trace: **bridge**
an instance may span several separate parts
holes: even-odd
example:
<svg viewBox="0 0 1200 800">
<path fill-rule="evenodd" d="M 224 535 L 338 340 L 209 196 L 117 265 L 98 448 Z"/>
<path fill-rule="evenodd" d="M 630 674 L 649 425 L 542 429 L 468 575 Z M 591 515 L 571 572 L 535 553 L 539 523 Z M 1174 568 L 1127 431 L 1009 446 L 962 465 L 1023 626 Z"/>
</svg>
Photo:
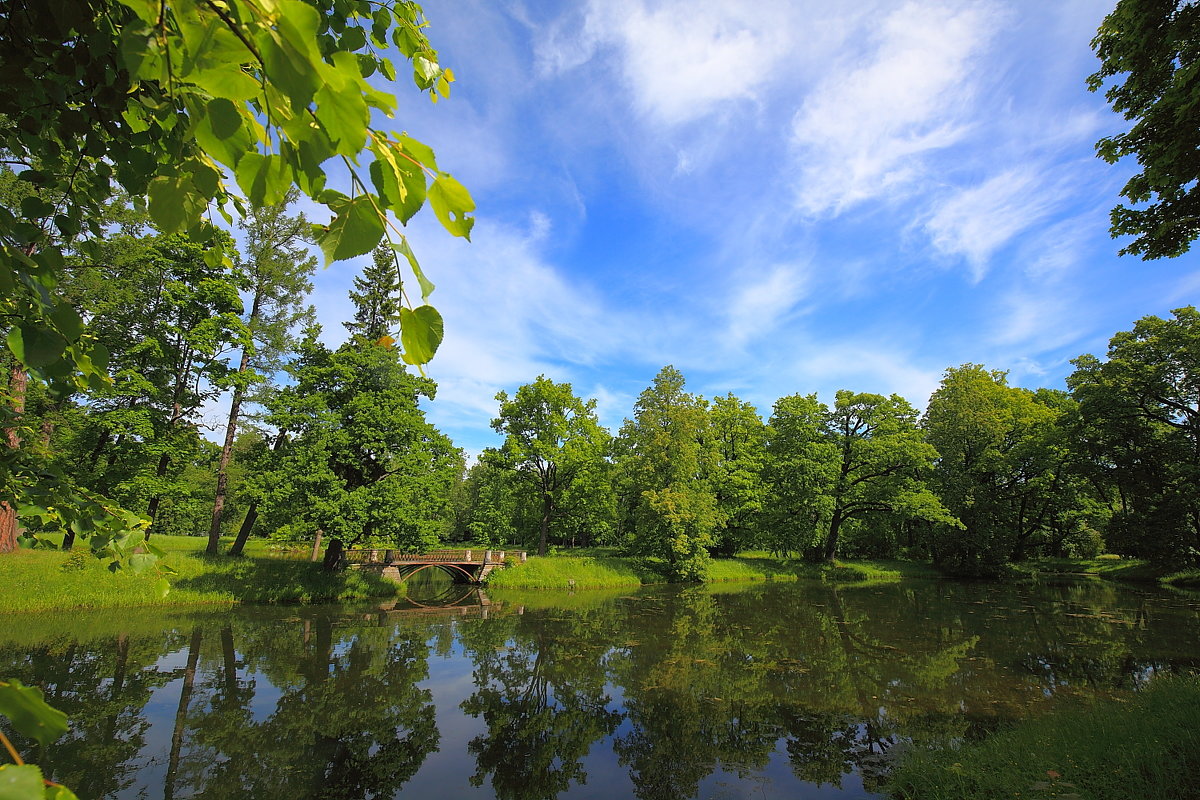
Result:
<svg viewBox="0 0 1200 800">
<path fill-rule="evenodd" d="M 448 574 L 457 583 L 480 584 L 493 570 L 515 563 L 524 563 L 527 559 L 527 551 L 509 551 L 477 549 L 436 550 L 419 554 L 387 549 L 347 549 L 342 551 L 337 564 L 338 568 L 352 568 L 375 573 L 381 577 L 401 582 L 426 569 L 438 569 Z"/>
</svg>

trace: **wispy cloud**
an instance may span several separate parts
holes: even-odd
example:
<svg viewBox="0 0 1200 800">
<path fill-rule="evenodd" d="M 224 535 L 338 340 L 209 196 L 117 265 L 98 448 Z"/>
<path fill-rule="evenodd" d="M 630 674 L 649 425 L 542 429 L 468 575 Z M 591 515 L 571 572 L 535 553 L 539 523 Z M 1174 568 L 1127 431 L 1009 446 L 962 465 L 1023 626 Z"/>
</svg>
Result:
<svg viewBox="0 0 1200 800">
<path fill-rule="evenodd" d="M 847 53 L 806 99 L 792 120 L 792 143 L 798 168 L 795 203 L 807 214 L 838 213 L 864 200 L 900 190 L 922 173 L 922 155 L 960 142 L 972 124 L 969 112 L 973 98 L 972 61 L 983 49 L 1001 17 L 990 5 L 909 2 L 884 17 L 872 36 L 873 46 L 866 52 Z"/>
<path fill-rule="evenodd" d="M 807 278 L 800 270 L 793 266 L 778 265 L 771 269 L 759 279 L 742 287 L 731 299 L 727 310 L 728 328 L 728 341 L 735 348 L 740 348 L 754 338 L 767 334 L 777 326 L 788 312 L 806 294 Z"/>
</svg>

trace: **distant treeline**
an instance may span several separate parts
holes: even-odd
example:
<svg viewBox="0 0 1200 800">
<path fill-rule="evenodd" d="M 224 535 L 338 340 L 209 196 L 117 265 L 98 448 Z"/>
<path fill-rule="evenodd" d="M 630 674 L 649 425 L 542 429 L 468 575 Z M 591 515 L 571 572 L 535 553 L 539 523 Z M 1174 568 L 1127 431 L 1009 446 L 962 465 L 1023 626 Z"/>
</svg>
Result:
<svg viewBox="0 0 1200 800">
<path fill-rule="evenodd" d="M 779 398 L 765 422 L 757 409 L 732 394 L 706 399 L 686 391 L 684 376 L 669 365 L 661 370 L 615 435 L 598 424 L 594 401 L 577 398 L 570 385 L 540 377 L 509 395 L 501 392 L 494 427 L 505 439 L 467 470 L 461 450 L 426 420 L 419 402 L 435 396 L 436 384 L 410 372 L 396 343 L 403 295 L 393 250 L 381 249 L 354 284 L 350 340 L 334 351 L 322 344 L 306 300 L 314 261 L 306 255 L 310 226 L 283 206 L 256 210 L 242 222 L 240 255 L 231 261 L 183 235 L 162 235 L 132 206 L 118 201 L 99 224 L 109 233 L 99 245 L 72 256 L 59 289 L 72 299 L 113 376 L 52 393 L 44 381 L 29 381 L 5 351 L 6 454 L 71 483 L 84 496 L 113 502 L 150 520 L 149 534 L 208 535 L 213 553 L 221 535 L 236 535 L 235 553 L 250 535 L 309 541 L 318 529 L 347 543 L 422 549 L 457 540 L 498 547 L 608 546 L 661 560 L 678 579 L 698 578 L 709 557 L 751 548 L 819 560 L 842 556 L 923 558 L 960 574 L 994 574 L 1006 563 L 1040 555 L 1089 556 L 1105 550 L 1184 565 L 1200 560 L 1200 321 L 1194 308 L 1177 309 L 1170 320 L 1148 317 L 1113 338 L 1106 359 L 1080 356 L 1065 391 L 1009 387 L 1004 373 L 969 363 L 948 370 L 922 416 L 904 397 L 840 391 L 829 406 L 810 393 Z M 54 510 L 30 506 L 19 519 L 25 535 L 62 529 Z M 0 172 L 0 205 L 14 205 L 31 190 L 11 173 Z M 224 433 L 222 446 L 206 439 L 205 425 Z"/>
</svg>

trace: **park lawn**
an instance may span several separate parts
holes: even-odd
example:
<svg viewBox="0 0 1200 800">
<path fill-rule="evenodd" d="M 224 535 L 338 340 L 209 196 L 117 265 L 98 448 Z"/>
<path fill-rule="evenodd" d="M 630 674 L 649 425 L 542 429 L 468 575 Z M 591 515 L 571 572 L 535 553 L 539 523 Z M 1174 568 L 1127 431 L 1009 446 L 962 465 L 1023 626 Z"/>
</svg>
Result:
<svg viewBox="0 0 1200 800">
<path fill-rule="evenodd" d="M 904 754 L 890 779 L 889 792 L 899 800 L 991 800 L 1069 798 L 1093 800 L 1130 800 L 1134 798 L 1177 798 L 1184 800 L 1200 797 L 1196 777 L 1200 772 L 1200 726 L 1195 725 L 1195 713 L 1200 704 L 1200 675 L 1161 677 L 1129 700 L 1106 700 L 1085 707 L 1065 709 L 1022 722 L 982 740 L 940 749 L 913 749 Z"/>
<path fill-rule="evenodd" d="M 163 562 L 178 574 L 166 575 L 151 569 L 138 575 L 126 569 L 110 572 L 106 562 L 94 558 L 86 548 L 78 548 L 69 553 L 55 550 L 19 550 L 0 559 L 0 585 L 6 588 L 6 612 L 207 604 L 266 603 L 318 603 L 396 595 L 397 584 L 350 570 L 338 573 L 326 573 L 316 564 L 292 554 L 269 551 L 263 539 L 247 546 L 247 555 L 237 558 L 204 556 L 203 551 L 206 541 L 203 537 L 179 537 L 157 536 L 152 541 L 167 552 Z M 160 594 L 159 579 L 166 576 L 171 588 L 165 597 Z"/>
</svg>

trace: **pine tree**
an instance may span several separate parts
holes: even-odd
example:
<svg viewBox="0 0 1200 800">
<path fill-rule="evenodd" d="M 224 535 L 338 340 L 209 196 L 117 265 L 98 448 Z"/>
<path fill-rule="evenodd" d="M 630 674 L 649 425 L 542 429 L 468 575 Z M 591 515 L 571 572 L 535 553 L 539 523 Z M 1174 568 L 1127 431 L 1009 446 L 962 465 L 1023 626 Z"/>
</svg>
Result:
<svg viewBox="0 0 1200 800">
<path fill-rule="evenodd" d="M 352 335 L 360 335 L 373 342 L 395 333 L 401 305 L 401 284 L 393 250 L 382 245 L 372 252 L 372 264 L 364 268 L 361 276 L 354 279 L 354 288 L 348 293 L 356 308 L 354 320 L 342 323 Z"/>
</svg>

